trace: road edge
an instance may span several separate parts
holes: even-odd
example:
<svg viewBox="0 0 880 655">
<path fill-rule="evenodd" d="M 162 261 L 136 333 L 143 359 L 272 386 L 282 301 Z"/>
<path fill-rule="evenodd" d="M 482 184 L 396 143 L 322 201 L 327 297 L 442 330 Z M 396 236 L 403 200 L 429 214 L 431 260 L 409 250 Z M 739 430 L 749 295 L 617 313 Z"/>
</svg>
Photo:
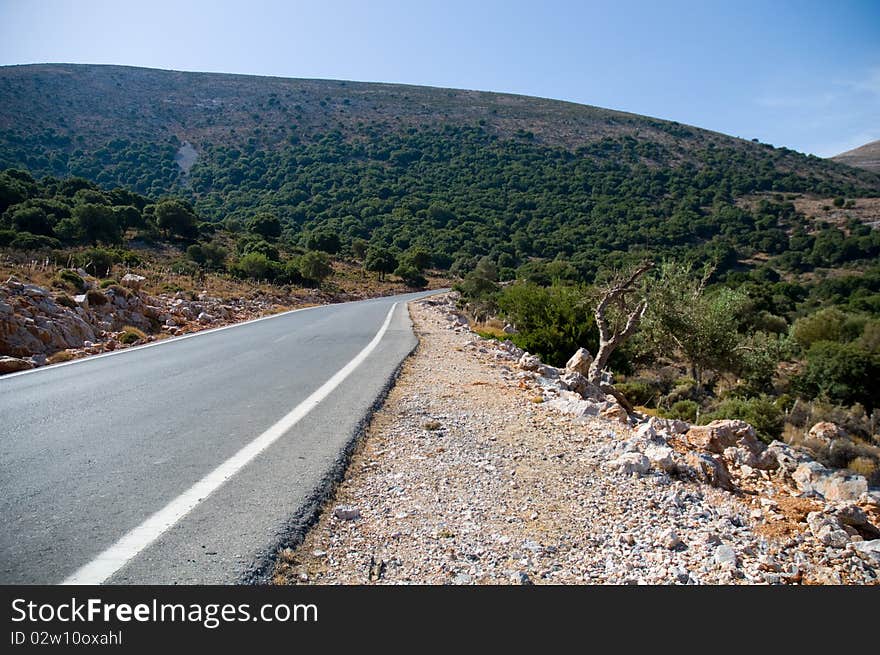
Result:
<svg viewBox="0 0 880 655">
<path fill-rule="evenodd" d="M 272 544 L 265 549 L 240 576 L 237 584 L 246 585 L 269 585 L 274 572 L 279 552 L 286 548 L 295 548 L 302 544 L 310 529 L 316 525 L 329 501 L 334 497 L 338 486 L 344 479 L 355 452 L 365 436 L 377 412 L 385 403 L 390 392 L 396 384 L 405 364 L 418 354 L 422 341 L 412 319 L 411 304 L 421 299 L 406 302 L 406 316 L 415 339 L 415 343 L 385 380 L 380 391 L 366 412 L 349 435 L 342 449 L 336 459 L 304 502 L 289 519 Z"/>
</svg>

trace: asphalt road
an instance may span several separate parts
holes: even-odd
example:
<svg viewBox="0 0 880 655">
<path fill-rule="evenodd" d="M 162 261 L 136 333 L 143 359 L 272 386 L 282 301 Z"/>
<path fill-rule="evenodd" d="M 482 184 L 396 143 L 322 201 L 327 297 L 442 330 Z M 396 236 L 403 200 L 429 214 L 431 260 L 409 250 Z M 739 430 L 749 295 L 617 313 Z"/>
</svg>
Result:
<svg viewBox="0 0 880 655">
<path fill-rule="evenodd" d="M 416 344 L 405 302 L 427 294 L 412 294 L 301 310 L 206 333 L 0 378 L 0 584 L 51 584 L 73 582 L 132 584 L 226 584 L 247 581 L 313 500 L 401 362 Z M 169 528 L 150 531 L 159 511 L 178 518 Z M 255 455 L 246 453 L 260 439 L 276 439 Z M 226 465 L 223 481 L 210 485 L 211 476 Z M 285 425 L 294 409 L 300 419 L 291 427 Z M 305 400 L 313 409 L 301 417 Z"/>
</svg>

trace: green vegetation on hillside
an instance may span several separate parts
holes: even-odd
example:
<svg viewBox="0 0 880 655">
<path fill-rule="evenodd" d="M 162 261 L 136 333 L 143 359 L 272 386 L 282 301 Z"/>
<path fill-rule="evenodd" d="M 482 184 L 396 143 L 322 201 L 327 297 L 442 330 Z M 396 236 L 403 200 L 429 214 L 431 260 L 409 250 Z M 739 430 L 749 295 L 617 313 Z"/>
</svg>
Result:
<svg viewBox="0 0 880 655">
<path fill-rule="evenodd" d="M 420 87 L 166 72 L 116 67 L 47 65 L 0 68 L 0 169 L 0 243 L 0 247 L 72 257 L 96 270 L 139 254 L 128 246 L 161 245 L 180 253 L 172 269 L 194 275 L 207 271 L 288 284 L 319 285 L 332 275 L 331 257 L 355 260 L 380 279 L 392 274 L 414 288 L 424 286 L 427 267 L 446 269 L 461 278 L 460 288 L 475 319 L 502 317 L 516 326 L 515 342 L 559 366 L 581 345 L 595 353 L 598 337 L 591 311 L 604 276 L 649 259 L 659 264 L 648 284 L 651 301 L 641 331 L 609 360 L 622 392 L 647 411 L 704 422 L 720 416 L 752 421 L 766 440 L 829 417 L 866 441 L 877 433 L 880 362 L 880 234 L 855 207 L 880 193 L 880 176 L 829 161 L 657 119 L 536 98 Z M 173 158 L 185 139 L 199 154 L 185 177 Z M 829 200 L 817 217 L 797 209 L 819 198 Z M 855 442 L 850 459 L 880 460 Z"/>
</svg>

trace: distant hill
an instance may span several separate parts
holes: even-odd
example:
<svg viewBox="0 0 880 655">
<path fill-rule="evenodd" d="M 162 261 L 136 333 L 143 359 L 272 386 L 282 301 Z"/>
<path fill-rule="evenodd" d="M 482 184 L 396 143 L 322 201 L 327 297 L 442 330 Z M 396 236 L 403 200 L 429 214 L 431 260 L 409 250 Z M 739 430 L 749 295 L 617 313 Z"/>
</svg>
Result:
<svg viewBox="0 0 880 655">
<path fill-rule="evenodd" d="M 835 161 L 874 172 L 880 174 L 880 139 L 840 154 L 830 158 Z"/>
<path fill-rule="evenodd" d="M 320 227 L 337 233 L 344 248 L 358 240 L 402 250 L 419 243 L 432 249 L 440 266 L 489 254 L 508 269 L 532 258 L 569 257 L 585 275 L 605 261 L 685 251 L 694 256 L 747 257 L 754 251 L 783 252 L 795 223 L 787 209 L 750 213 L 737 204 L 739 198 L 758 193 L 859 197 L 880 195 L 880 175 L 823 159 L 664 120 L 554 100 L 497 93 L 400 85 L 180 72 L 114 66 L 49 64 L 0 67 L 0 168 L 22 168 L 37 176 L 82 176 L 108 189 L 120 186 L 157 199 L 170 193 L 190 200 L 202 218 L 236 228 L 260 212 L 277 215 L 292 239 Z"/>
</svg>

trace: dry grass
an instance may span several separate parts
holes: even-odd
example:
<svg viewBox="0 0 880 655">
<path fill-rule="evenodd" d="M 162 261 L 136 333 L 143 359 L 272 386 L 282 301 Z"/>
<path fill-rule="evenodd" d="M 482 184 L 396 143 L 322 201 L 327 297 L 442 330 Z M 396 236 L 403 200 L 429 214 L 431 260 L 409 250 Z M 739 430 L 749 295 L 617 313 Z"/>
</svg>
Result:
<svg viewBox="0 0 880 655">
<path fill-rule="evenodd" d="M 56 364 L 64 362 L 69 361 L 75 358 L 74 354 L 67 350 L 62 350 L 53 354 L 47 358 L 47 364 Z"/>
<path fill-rule="evenodd" d="M 129 345 L 133 344 L 139 341 L 145 340 L 148 336 L 141 330 L 132 326 L 124 326 L 124 327 L 119 337 L 119 341 L 124 344 Z"/>
</svg>

